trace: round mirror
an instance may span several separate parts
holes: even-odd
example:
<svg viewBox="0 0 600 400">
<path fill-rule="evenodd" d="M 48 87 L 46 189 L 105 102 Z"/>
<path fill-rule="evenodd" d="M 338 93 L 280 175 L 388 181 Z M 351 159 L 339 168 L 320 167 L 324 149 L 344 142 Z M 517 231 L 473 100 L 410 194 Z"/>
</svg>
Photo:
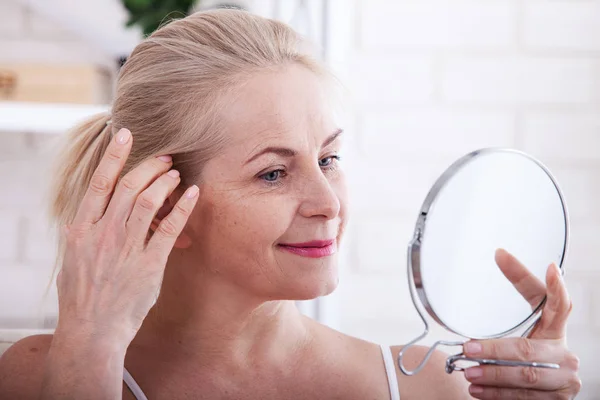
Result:
<svg viewBox="0 0 600 400">
<path fill-rule="evenodd" d="M 435 321 L 449 331 L 470 339 L 485 339 L 505 336 L 534 320 L 545 300 L 547 269 L 553 262 L 562 270 L 567 247 L 568 231 L 568 219 L 564 199 L 556 182 L 547 168 L 534 158 L 522 152 L 510 149 L 483 149 L 468 154 L 451 165 L 438 179 L 425 199 L 416 225 L 414 237 L 409 246 L 408 269 L 413 299 L 418 310 L 415 291 L 423 307 Z"/>
<path fill-rule="evenodd" d="M 509 150 L 489 150 L 472 153 L 452 165 L 438 180 L 428 195 L 421 211 L 419 246 L 414 246 L 413 268 L 418 294 L 430 315 L 451 331 L 466 337 L 480 339 L 500 336 L 517 328 L 533 314 L 544 299 L 546 270 L 552 261 L 561 267 L 565 254 L 568 228 L 566 211 L 562 195 L 550 173 L 538 161 L 520 152 Z M 531 274 L 539 281 L 540 293 L 519 293 L 517 280 Z M 504 270 L 498 260 L 506 254 L 497 254 L 498 249 L 509 253 L 521 263 L 524 271 Z M 529 304 L 530 299 L 537 300 L 537 304 Z"/>
</svg>

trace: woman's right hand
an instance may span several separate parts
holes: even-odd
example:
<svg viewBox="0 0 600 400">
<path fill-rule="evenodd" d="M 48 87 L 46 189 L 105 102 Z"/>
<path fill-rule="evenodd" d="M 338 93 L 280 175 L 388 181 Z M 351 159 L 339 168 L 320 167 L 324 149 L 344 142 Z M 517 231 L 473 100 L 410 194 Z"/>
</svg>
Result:
<svg viewBox="0 0 600 400">
<path fill-rule="evenodd" d="M 87 336 L 110 338 L 121 342 L 126 348 L 137 332 L 155 300 L 161 284 L 166 262 L 176 240 L 187 221 L 198 198 L 198 188 L 194 185 L 185 192 L 169 214 L 162 220 L 149 241 L 147 237 L 152 221 L 167 198 L 180 183 L 179 173 L 172 169 L 171 156 L 164 156 L 146 161 L 125 175 L 122 179 L 118 179 L 131 149 L 133 139 L 128 129 L 121 129 L 110 143 L 93 177 L 72 224 L 65 228 L 66 250 L 61 271 L 57 279 L 59 306 L 59 320 L 56 332 L 80 332 Z"/>
</svg>

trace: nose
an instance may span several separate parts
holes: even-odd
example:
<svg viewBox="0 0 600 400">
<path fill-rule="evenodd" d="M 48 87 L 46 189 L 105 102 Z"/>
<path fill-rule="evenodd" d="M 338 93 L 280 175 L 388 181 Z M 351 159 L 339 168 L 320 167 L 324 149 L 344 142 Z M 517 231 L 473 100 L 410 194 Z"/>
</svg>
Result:
<svg viewBox="0 0 600 400">
<path fill-rule="evenodd" d="M 337 217 L 340 211 L 340 199 L 327 179 L 321 172 L 311 179 L 304 182 L 303 188 L 300 188 L 300 193 L 302 200 L 299 211 L 302 216 L 308 218 L 318 216 L 328 219 L 332 219 Z"/>
</svg>

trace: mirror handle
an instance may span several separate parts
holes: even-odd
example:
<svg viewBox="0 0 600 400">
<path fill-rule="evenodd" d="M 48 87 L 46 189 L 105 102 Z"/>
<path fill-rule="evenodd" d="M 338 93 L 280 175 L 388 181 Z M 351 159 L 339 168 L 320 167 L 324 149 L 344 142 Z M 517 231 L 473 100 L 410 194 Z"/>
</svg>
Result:
<svg viewBox="0 0 600 400">
<path fill-rule="evenodd" d="M 446 372 L 450 374 L 455 371 L 463 371 L 467 368 L 460 367 L 456 365 L 456 361 L 463 361 L 474 362 L 483 365 L 494 365 L 499 366 L 543 368 L 552 369 L 560 369 L 559 364 L 551 363 L 529 362 L 505 360 L 483 359 L 465 357 L 464 352 L 448 357 L 446 361 Z M 407 349 L 426 336 L 428 332 L 427 328 L 423 334 L 403 347 L 398 356 L 398 365 L 402 373 L 408 376 L 415 375 L 421 371 L 435 350 L 437 346 L 443 345 L 454 346 L 462 346 L 464 342 L 459 342 L 437 341 L 432 345 L 419 365 L 412 371 L 406 369 L 403 364 L 403 358 Z"/>
<path fill-rule="evenodd" d="M 410 371 L 405 368 L 402 361 L 405 354 L 406 350 L 412 346 L 417 342 L 426 336 L 428 332 L 428 327 L 426 323 L 426 328 L 423 334 L 409 343 L 403 347 L 398 356 L 398 361 L 397 359 L 398 366 L 402 373 L 408 376 L 414 375 L 420 372 L 425 366 L 425 365 L 432 355 L 437 347 L 441 345 L 454 346 L 461 346 L 465 343 L 460 342 L 436 341 L 431 347 L 428 351 L 423 359 L 418 366 L 414 370 Z M 447 360 L 447 366 L 449 365 Z"/>
<path fill-rule="evenodd" d="M 530 362 L 503 360 L 485 359 L 470 358 L 465 356 L 463 352 L 449 357 L 446 359 L 446 372 L 450 374 L 455 371 L 463 371 L 466 369 L 456 365 L 456 361 L 463 361 L 474 362 L 482 365 L 515 366 L 555 369 L 560 369 L 560 365 L 553 363 L 548 363 Z M 421 362 L 415 369 L 411 371 L 405 368 L 403 364 L 403 360 L 406 350 L 427 336 L 429 332 L 429 325 L 423 315 L 419 312 L 421 318 L 425 327 L 424 331 L 421 335 L 404 346 L 400 352 L 397 359 L 398 366 L 402 373 L 408 376 L 413 376 L 421 371 L 434 352 L 436 348 L 441 345 L 452 346 L 463 346 L 464 342 L 457 341 L 453 342 L 447 341 L 436 341 L 430 348 Z M 539 316 L 521 336 L 527 337 L 540 320 Z"/>
<path fill-rule="evenodd" d="M 483 365 L 488 365 L 507 366 L 514 367 L 518 366 L 539 368 L 560 369 L 560 365 L 553 363 L 523 362 L 521 361 L 497 360 L 491 359 L 484 359 L 470 358 L 461 353 L 447 358 L 446 365 L 446 372 L 450 374 L 454 371 L 464 371 L 466 368 L 456 366 L 455 363 L 460 360 L 465 361 L 474 362 Z"/>
<path fill-rule="evenodd" d="M 518 361 L 484 359 L 470 358 L 465 356 L 463 352 L 456 355 L 448 357 L 446 364 L 446 371 L 449 375 L 454 371 L 464 371 L 465 368 L 456 366 L 456 362 L 461 360 L 464 361 L 474 362 L 482 365 L 512 366 L 518 366 L 539 368 L 560 369 L 560 365 L 553 363 L 526 362 Z M 528 337 L 540 320 L 541 315 L 538 315 L 535 320 L 523 333 L 520 337 Z"/>
</svg>

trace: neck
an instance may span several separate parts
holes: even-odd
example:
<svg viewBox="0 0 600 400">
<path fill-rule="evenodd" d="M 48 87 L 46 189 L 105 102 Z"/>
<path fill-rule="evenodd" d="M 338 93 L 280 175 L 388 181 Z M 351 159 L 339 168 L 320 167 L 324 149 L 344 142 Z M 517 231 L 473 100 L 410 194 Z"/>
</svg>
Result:
<svg viewBox="0 0 600 400">
<path fill-rule="evenodd" d="M 154 352 L 170 360 L 177 358 L 208 365 L 213 368 L 218 365 L 240 367 L 247 367 L 258 363 L 263 365 L 284 363 L 289 357 L 305 348 L 310 338 L 307 326 L 308 319 L 301 314 L 293 301 L 286 300 L 276 301 L 264 301 L 244 292 L 240 288 L 215 276 L 182 276 L 183 270 L 174 265 L 166 270 L 160 295 L 156 303 L 149 313 L 132 344 L 152 347 Z"/>
</svg>

